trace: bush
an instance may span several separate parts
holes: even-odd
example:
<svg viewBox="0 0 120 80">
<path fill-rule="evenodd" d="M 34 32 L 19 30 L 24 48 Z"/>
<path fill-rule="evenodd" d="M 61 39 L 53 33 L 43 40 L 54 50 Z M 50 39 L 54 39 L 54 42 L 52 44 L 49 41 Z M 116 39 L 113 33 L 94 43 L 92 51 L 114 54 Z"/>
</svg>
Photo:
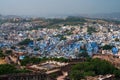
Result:
<svg viewBox="0 0 120 80">
<path fill-rule="evenodd" d="M 83 73 L 78 70 L 74 70 L 70 72 L 70 79 L 73 80 L 79 80 L 84 78 L 84 77 Z"/>
<path fill-rule="evenodd" d="M 120 79 L 120 70 L 116 70 L 114 71 L 115 77 Z"/>
<path fill-rule="evenodd" d="M 7 50 L 6 49 L 5 54 L 9 55 L 13 53 L 12 50 Z"/>
<path fill-rule="evenodd" d="M 2 50 L 0 50 L 0 57 L 5 57 L 5 55 L 4 55 Z"/>
<path fill-rule="evenodd" d="M 101 75 L 111 74 L 115 74 L 116 77 L 120 78 L 120 70 L 118 70 L 110 63 L 104 60 L 96 59 L 92 59 L 90 60 L 90 59 L 86 61 L 87 62 L 77 64 L 72 66 L 69 76 L 71 78 L 74 80 L 80 80 L 80 77 L 83 78 L 86 76 L 90 76 Z"/>
<path fill-rule="evenodd" d="M 29 39 L 26 39 L 24 40 L 20 42 L 19 41 L 19 45 L 27 45 L 31 42 L 33 42 L 33 41 Z"/>
<path fill-rule="evenodd" d="M 16 69 L 13 65 L 7 64 L 4 64 L 0 65 L 0 75 L 4 74 L 15 73 Z"/>
<path fill-rule="evenodd" d="M 40 63 L 41 59 L 39 58 L 33 58 L 35 57 L 31 58 L 26 56 L 22 61 L 21 59 L 21 64 L 22 66 L 26 66 L 28 64 L 36 64 Z"/>
<path fill-rule="evenodd" d="M 110 63 L 104 60 L 96 59 L 92 59 L 94 60 L 91 60 L 92 65 L 94 65 L 94 69 L 93 70 L 95 71 L 96 75 L 101 75 L 99 74 L 103 75 L 108 74 L 113 74 L 113 72 L 116 68 Z"/>
<path fill-rule="evenodd" d="M 111 50 L 113 46 L 109 45 L 105 45 L 101 48 L 103 48 L 103 50 Z"/>
<path fill-rule="evenodd" d="M 117 42 L 119 42 L 119 39 L 117 38 L 114 40 Z"/>
</svg>

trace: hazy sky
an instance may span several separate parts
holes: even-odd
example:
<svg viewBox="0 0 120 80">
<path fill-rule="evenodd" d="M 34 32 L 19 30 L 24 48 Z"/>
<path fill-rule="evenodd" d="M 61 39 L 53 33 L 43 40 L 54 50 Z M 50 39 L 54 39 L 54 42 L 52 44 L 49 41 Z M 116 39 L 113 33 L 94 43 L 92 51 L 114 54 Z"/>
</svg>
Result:
<svg viewBox="0 0 120 80">
<path fill-rule="evenodd" d="M 4 14 L 7 15 L 5 14 L 14 15 L 27 15 L 42 16 L 55 15 L 60 14 L 64 15 L 69 14 L 82 14 L 99 13 L 107 13 L 116 12 L 120 12 L 120 0 L 0 0 L 0 13 L 4 15 Z"/>
</svg>

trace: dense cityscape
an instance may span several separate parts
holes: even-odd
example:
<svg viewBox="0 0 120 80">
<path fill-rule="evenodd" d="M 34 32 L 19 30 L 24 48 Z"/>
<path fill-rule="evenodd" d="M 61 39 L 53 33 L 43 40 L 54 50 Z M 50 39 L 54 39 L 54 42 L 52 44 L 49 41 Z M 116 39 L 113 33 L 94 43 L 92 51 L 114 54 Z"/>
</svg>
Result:
<svg viewBox="0 0 120 80">
<path fill-rule="evenodd" d="M 120 66 L 119 60 L 120 54 L 119 50 L 120 48 L 120 24 L 116 21 L 115 21 L 100 19 L 85 18 L 79 17 L 72 17 L 52 19 L 38 18 L 19 18 L 21 17 L 8 18 L 1 16 L 0 31 L 0 50 L 1 48 L 0 57 L 1 57 L 0 62 L 0 66 L 1 70 L 0 74 L 19 73 L 30 73 L 28 72 L 43 73 L 49 75 L 48 79 L 52 80 L 56 78 L 58 80 L 62 80 L 61 75 L 63 74 L 62 78 L 63 77 L 69 80 L 73 79 L 74 80 L 88 78 L 84 76 L 87 76 L 103 75 L 103 78 L 101 77 L 97 77 L 101 79 L 105 80 L 110 77 L 115 78 L 120 78 L 119 74 L 120 74 L 119 70 Z M 83 67 L 78 64 L 86 65 L 90 64 L 96 65 L 91 62 L 92 61 L 98 61 L 97 63 L 103 64 L 102 66 L 106 64 L 101 63 L 96 58 L 100 58 L 100 59 L 109 61 L 105 63 L 109 65 L 107 65 L 104 67 L 110 68 L 108 67 L 113 68 L 111 67 L 114 63 L 115 67 L 115 71 L 117 72 L 112 73 L 108 71 L 106 74 L 105 70 L 101 73 L 98 74 L 99 70 L 96 72 L 90 70 L 90 71 L 82 73 L 73 72 L 78 70 L 72 70 L 72 67 L 78 66 L 82 68 Z M 12 67 L 10 68 L 15 68 L 15 71 L 9 71 L 9 67 L 7 67 L 8 66 Z M 116 60 L 114 62 L 110 60 L 112 58 L 111 57 Z M 105 75 L 108 75 L 109 77 L 105 77 Z M 2 72 L 2 67 L 4 68 Z M 70 69 L 72 71 L 69 71 L 69 67 Z M 109 64 L 109 62 L 113 63 Z M 90 80 L 90 78 L 86 79 Z M 38 80 L 40 79 L 36 79 L 34 80 Z M 68 68 L 68 70 L 65 69 Z M 32 77 L 31 80 L 33 80 Z M 113 70 L 114 72 L 114 67 Z"/>
<path fill-rule="evenodd" d="M 73 58 L 77 58 L 78 53 L 82 53 L 81 49 L 85 47 L 88 54 L 90 56 L 93 54 L 97 54 L 101 49 L 102 54 L 109 53 L 116 55 L 118 54 L 118 51 L 120 44 L 119 40 L 120 36 L 120 25 L 119 25 L 112 23 L 107 22 L 100 20 L 95 20 L 74 18 L 70 17 L 71 18 L 66 18 L 66 24 L 63 19 L 59 20 L 58 18 L 58 21 L 54 22 L 54 18 L 53 20 L 41 19 L 30 19 L 29 22 L 27 21 L 22 22 L 24 21 L 22 19 L 16 18 L 7 21 L 2 23 L 0 27 L 0 47 L 4 49 L 9 49 L 17 53 L 21 52 L 26 53 L 29 55 L 38 55 L 41 57 L 58 57 Z M 106 52 L 105 49 L 103 49 L 101 48 L 105 46 L 109 46 L 112 48 Z M 19 56 L 21 60 L 24 56 L 24 54 Z"/>
</svg>

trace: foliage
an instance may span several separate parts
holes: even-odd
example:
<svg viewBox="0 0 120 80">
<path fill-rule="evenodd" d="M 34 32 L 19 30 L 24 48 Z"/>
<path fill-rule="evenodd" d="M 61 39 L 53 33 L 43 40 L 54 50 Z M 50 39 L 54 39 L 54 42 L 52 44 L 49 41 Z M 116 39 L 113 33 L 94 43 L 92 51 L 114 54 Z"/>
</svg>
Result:
<svg viewBox="0 0 120 80">
<path fill-rule="evenodd" d="M 50 29 L 60 29 L 61 27 L 61 26 L 54 24 L 56 25 L 53 25 L 45 26 Z"/>
<path fill-rule="evenodd" d="M 72 35 L 72 33 L 73 35 L 72 30 L 66 30 L 64 33 L 67 35 Z"/>
<path fill-rule="evenodd" d="M 60 28 L 59 24 L 70 25 L 75 25 L 82 24 L 83 26 L 84 22 L 88 22 L 83 18 L 75 17 L 69 16 L 71 17 L 68 17 L 64 19 L 60 18 L 62 19 L 58 18 L 60 19 L 56 18 L 52 19 L 48 19 L 49 25 L 45 26 L 45 27 L 50 28 L 54 28 L 57 29 L 55 28 L 59 29 Z"/>
<path fill-rule="evenodd" d="M 110 63 L 104 60 L 97 59 L 93 59 L 92 61 L 91 59 L 91 63 L 94 65 L 93 72 L 94 70 L 97 75 L 103 74 L 101 75 L 109 74 L 113 74 L 113 71 L 117 69 Z"/>
<path fill-rule="evenodd" d="M 96 30 L 96 29 L 92 27 L 87 27 L 87 32 L 90 34 L 97 31 Z"/>
<path fill-rule="evenodd" d="M 2 50 L 0 50 L 0 57 L 5 57 L 5 55 L 4 55 Z"/>
<path fill-rule="evenodd" d="M 58 77 L 59 75 L 57 73 L 53 73 L 49 75 L 50 77 L 54 79 Z"/>
<path fill-rule="evenodd" d="M 40 63 L 41 59 L 39 58 L 33 58 L 35 57 L 31 58 L 27 56 L 22 60 L 21 61 L 21 65 L 26 66 L 24 65 L 31 64 L 36 64 Z"/>
<path fill-rule="evenodd" d="M 35 50 L 33 51 L 38 51 L 40 49 L 37 47 L 33 49 Z"/>
<path fill-rule="evenodd" d="M 68 62 L 68 59 L 66 59 L 62 57 L 60 58 L 53 58 L 49 60 L 52 60 L 60 62 Z"/>
<path fill-rule="evenodd" d="M 119 74 L 120 76 L 120 72 L 110 63 L 104 60 L 96 59 L 90 59 L 86 61 L 87 62 L 77 64 L 72 66 L 72 68 L 70 72 L 69 77 L 73 79 L 74 80 L 79 80 L 85 77 L 85 76 L 89 76 L 102 75 L 111 74 L 115 74 L 115 76 L 120 78 Z M 81 76 L 82 74 L 82 78 Z"/>
<path fill-rule="evenodd" d="M 111 50 L 113 46 L 109 45 L 106 45 L 102 46 L 103 50 Z"/>
<path fill-rule="evenodd" d="M 29 39 L 26 39 L 24 40 L 20 42 L 19 41 L 19 45 L 27 45 L 31 42 L 33 41 Z"/>
<path fill-rule="evenodd" d="M 95 72 L 93 71 L 87 71 L 89 72 L 84 72 L 84 76 L 95 76 Z"/>
<path fill-rule="evenodd" d="M 24 69 L 21 69 L 19 70 L 14 71 L 17 73 L 26 73 L 31 72 L 31 71 Z"/>
<path fill-rule="evenodd" d="M 51 24 L 66 23 L 67 22 L 85 22 L 87 21 L 83 18 L 75 17 L 70 16 L 70 17 L 65 18 L 67 19 L 49 19 L 49 21 L 53 22 Z"/>
<path fill-rule="evenodd" d="M 0 75 L 6 74 L 17 73 L 26 73 L 31 71 L 24 69 L 17 69 L 14 65 L 8 64 L 4 64 L 0 65 Z"/>
<path fill-rule="evenodd" d="M 78 57 L 89 57 L 89 55 L 88 54 L 85 46 L 81 46 L 80 49 L 81 50 L 79 54 L 78 53 Z"/>
<path fill-rule="evenodd" d="M 88 53 L 85 51 L 83 52 L 78 54 L 78 57 L 89 57 Z"/>
<path fill-rule="evenodd" d="M 116 78 L 120 79 L 120 70 L 115 70 L 114 73 Z"/>
<path fill-rule="evenodd" d="M 0 64 L 0 76 L 2 74 L 6 74 L 13 73 L 17 70 L 16 69 L 13 65 L 6 64 L 2 64 L 1 66 Z"/>
<path fill-rule="evenodd" d="M 38 38 L 37 41 L 44 40 L 43 38 Z"/>
<path fill-rule="evenodd" d="M 25 50 L 25 47 L 23 46 L 20 47 L 21 50 Z"/>
<path fill-rule="evenodd" d="M 12 54 L 12 50 L 7 50 L 6 49 L 5 54 L 9 54 L 7 55 Z"/>
<path fill-rule="evenodd" d="M 120 24 L 120 21 L 118 20 L 114 20 L 108 19 L 104 19 L 104 21 L 110 22 L 111 24 L 111 22 L 116 24 Z"/>
<path fill-rule="evenodd" d="M 60 39 L 61 40 L 66 40 L 66 37 L 65 36 L 61 36 Z"/>
<path fill-rule="evenodd" d="M 11 49 L 15 49 L 16 47 L 15 46 L 11 46 Z"/>
<path fill-rule="evenodd" d="M 78 70 L 72 70 L 72 72 L 70 72 L 70 79 L 73 80 L 79 80 L 84 78 L 84 77 L 83 73 Z"/>
<path fill-rule="evenodd" d="M 68 22 L 78 22 L 76 21 L 81 22 L 85 22 L 87 21 L 83 18 L 75 17 L 70 16 L 66 18 L 65 21 Z"/>
<path fill-rule="evenodd" d="M 119 42 L 120 41 L 117 37 L 115 40 L 117 42 Z"/>
<path fill-rule="evenodd" d="M 98 22 L 94 21 L 91 23 L 95 24 Z"/>
</svg>

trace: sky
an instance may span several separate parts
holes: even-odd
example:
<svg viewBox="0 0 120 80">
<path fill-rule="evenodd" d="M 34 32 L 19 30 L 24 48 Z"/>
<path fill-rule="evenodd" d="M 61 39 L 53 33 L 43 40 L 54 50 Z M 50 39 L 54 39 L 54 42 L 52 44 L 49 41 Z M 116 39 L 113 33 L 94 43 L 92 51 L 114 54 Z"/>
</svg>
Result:
<svg viewBox="0 0 120 80">
<path fill-rule="evenodd" d="M 49 16 L 62 15 L 66 15 L 83 14 L 90 14 L 103 13 L 107 13 L 120 12 L 120 0 L 0 0 L 0 14 L 5 15 L 23 15 L 40 16 L 44 16 L 42 17 Z"/>
</svg>

